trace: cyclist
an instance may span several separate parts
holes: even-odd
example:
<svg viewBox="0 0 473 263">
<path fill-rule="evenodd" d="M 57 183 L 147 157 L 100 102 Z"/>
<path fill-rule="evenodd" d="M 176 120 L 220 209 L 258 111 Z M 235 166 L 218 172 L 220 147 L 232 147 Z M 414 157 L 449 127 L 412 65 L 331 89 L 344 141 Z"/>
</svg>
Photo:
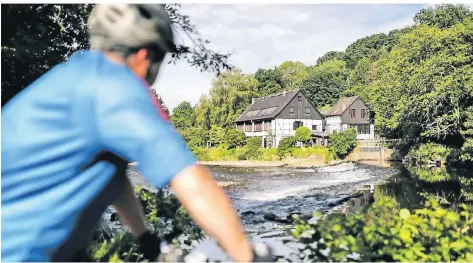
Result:
<svg viewBox="0 0 473 263">
<path fill-rule="evenodd" d="M 89 17 L 90 39 L 94 51 L 75 52 L 69 60 L 54 67 L 13 98 L 2 110 L 2 261 L 72 261 L 76 252 L 84 248 L 86 240 L 108 205 L 113 205 L 121 219 L 140 245 L 145 258 L 152 261 L 159 255 L 159 240 L 148 231 L 141 208 L 126 174 L 127 163 L 136 161 L 141 172 L 155 187 L 171 186 L 176 196 L 199 226 L 217 241 L 234 261 L 249 261 L 268 260 L 256 255 L 250 243 L 245 237 L 236 213 L 226 195 L 217 185 L 208 170 L 197 164 L 196 159 L 167 120 L 161 116 L 150 95 L 148 86 L 154 83 L 165 54 L 175 51 L 170 20 L 162 5 L 95 5 Z"/>
</svg>

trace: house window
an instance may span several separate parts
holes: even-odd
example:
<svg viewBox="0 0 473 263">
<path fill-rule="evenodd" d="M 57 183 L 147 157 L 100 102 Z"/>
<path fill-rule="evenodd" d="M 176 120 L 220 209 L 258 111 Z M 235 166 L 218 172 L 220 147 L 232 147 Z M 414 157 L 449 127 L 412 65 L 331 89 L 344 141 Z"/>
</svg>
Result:
<svg viewBox="0 0 473 263">
<path fill-rule="evenodd" d="M 358 134 L 370 134 L 370 125 L 368 124 L 359 124 L 357 125 L 350 125 L 350 127 L 355 127 L 356 129 Z"/>
<path fill-rule="evenodd" d="M 366 119 L 368 114 L 368 110 L 366 109 L 361 109 L 361 117 L 362 119 Z"/>
<path fill-rule="evenodd" d="M 351 118 L 351 119 L 355 119 L 356 114 L 356 110 L 354 109 L 349 109 L 349 114 Z"/>
<path fill-rule="evenodd" d="M 298 95 L 298 101 L 302 101 L 302 95 Z"/>
<path fill-rule="evenodd" d="M 305 114 L 310 114 L 310 107 L 306 107 L 305 110 Z"/>
<path fill-rule="evenodd" d="M 303 122 L 299 121 L 294 121 L 293 126 L 293 130 L 295 130 L 299 127 L 303 126 Z"/>
<path fill-rule="evenodd" d="M 290 106 L 289 108 L 289 112 L 290 114 L 294 114 L 295 110 L 293 106 Z"/>
<path fill-rule="evenodd" d="M 317 131 L 317 125 L 312 125 L 312 129 L 313 131 Z"/>
</svg>

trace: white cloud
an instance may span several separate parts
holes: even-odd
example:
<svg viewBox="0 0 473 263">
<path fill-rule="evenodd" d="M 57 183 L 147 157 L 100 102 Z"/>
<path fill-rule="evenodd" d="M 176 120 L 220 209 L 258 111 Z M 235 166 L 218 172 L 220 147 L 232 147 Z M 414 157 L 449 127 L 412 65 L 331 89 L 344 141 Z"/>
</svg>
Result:
<svg viewBox="0 0 473 263">
<path fill-rule="evenodd" d="M 221 52 L 234 52 L 230 62 L 245 72 L 251 73 L 260 68 L 268 68 L 276 66 L 287 60 L 300 61 L 309 65 L 314 64 L 318 57 L 331 50 L 343 50 L 352 42 L 362 37 L 375 33 L 385 32 L 411 24 L 413 15 L 426 5 L 351 5 L 319 4 L 305 5 L 299 4 L 287 5 L 262 5 L 258 4 L 244 5 L 183 5 L 182 9 L 191 19 L 203 36 L 211 41 L 211 48 Z M 203 73 L 181 61 L 176 65 L 164 65 L 155 87 L 168 107 L 172 108 L 184 100 L 196 104 L 201 94 L 208 94 L 213 78 L 213 74 L 207 72 Z"/>
</svg>

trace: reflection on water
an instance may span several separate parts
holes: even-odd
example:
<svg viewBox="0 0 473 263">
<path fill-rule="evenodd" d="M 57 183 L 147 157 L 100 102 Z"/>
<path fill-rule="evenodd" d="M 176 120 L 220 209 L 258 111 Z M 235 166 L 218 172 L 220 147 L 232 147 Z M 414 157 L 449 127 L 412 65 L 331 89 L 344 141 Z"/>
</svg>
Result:
<svg viewBox="0 0 473 263">
<path fill-rule="evenodd" d="M 396 165 L 400 172 L 394 176 L 388 179 L 386 183 L 376 187 L 385 194 L 394 197 L 402 208 L 407 208 L 411 209 L 420 208 L 430 198 L 435 198 L 438 202 L 455 210 L 461 203 L 473 203 L 473 171 L 447 168 L 448 167 L 438 168 L 431 168 L 411 167 L 407 168 L 400 165 Z"/>
</svg>

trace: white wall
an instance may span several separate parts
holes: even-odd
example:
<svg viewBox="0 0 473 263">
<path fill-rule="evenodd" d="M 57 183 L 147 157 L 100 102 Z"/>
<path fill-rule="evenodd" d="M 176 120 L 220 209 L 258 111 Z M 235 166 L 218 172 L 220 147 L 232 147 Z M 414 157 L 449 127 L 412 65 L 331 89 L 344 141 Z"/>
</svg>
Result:
<svg viewBox="0 0 473 263">
<path fill-rule="evenodd" d="M 293 125 L 294 121 L 301 121 L 305 127 L 309 128 L 312 132 L 312 125 L 317 125 L 317 132 L 322 132 L 322 120 L 304 119 L 276 119 L 271 121 L 271 127 L 273 138 L 273 147 L 277 147 L 277 146 L 282 138 L 295 135 L 295 130 L 293 130 Z M 326 118 L 326 131 L 333 134 L 333 131 L 343 131 L 349 128 L 347 124 L 342 124 L 340 116 L 331 116 Z M 370 124 L 370 134 L 358 134 L 356 138 L 362 140 L 367 139 L 374 139 L 374 124 Z M 268 131 L 263 131 L 259 132 L 245 132 L 246 137 L 256 137 L 256 136 L 264 138 L 268 135 Z"/>
<path fill-rule="evenodd" d="M 295 135 L 295 131 L 293 128 L 293 123 L 296 121 L 301 121 L 305 127 L 309 128 L 312 132 L 312 125 L 317 125 L 317 132 L 321 132 L 322 130 L 322 120 L 306 119 L 275 119 L 272 123 L 273 130 L 273 134 L 275 137 L 274 142 L 274 147 L 278 147 L 277 146 L 282 138 Z"/>
<path fill-rule="evenodd" d="M 341 116 L 330 116 L 326 117 L 326 132 L 331 133 L 332 133 L 335 131 L 341 131 L 342 127 L 342 121 Z"/>
</svg>

